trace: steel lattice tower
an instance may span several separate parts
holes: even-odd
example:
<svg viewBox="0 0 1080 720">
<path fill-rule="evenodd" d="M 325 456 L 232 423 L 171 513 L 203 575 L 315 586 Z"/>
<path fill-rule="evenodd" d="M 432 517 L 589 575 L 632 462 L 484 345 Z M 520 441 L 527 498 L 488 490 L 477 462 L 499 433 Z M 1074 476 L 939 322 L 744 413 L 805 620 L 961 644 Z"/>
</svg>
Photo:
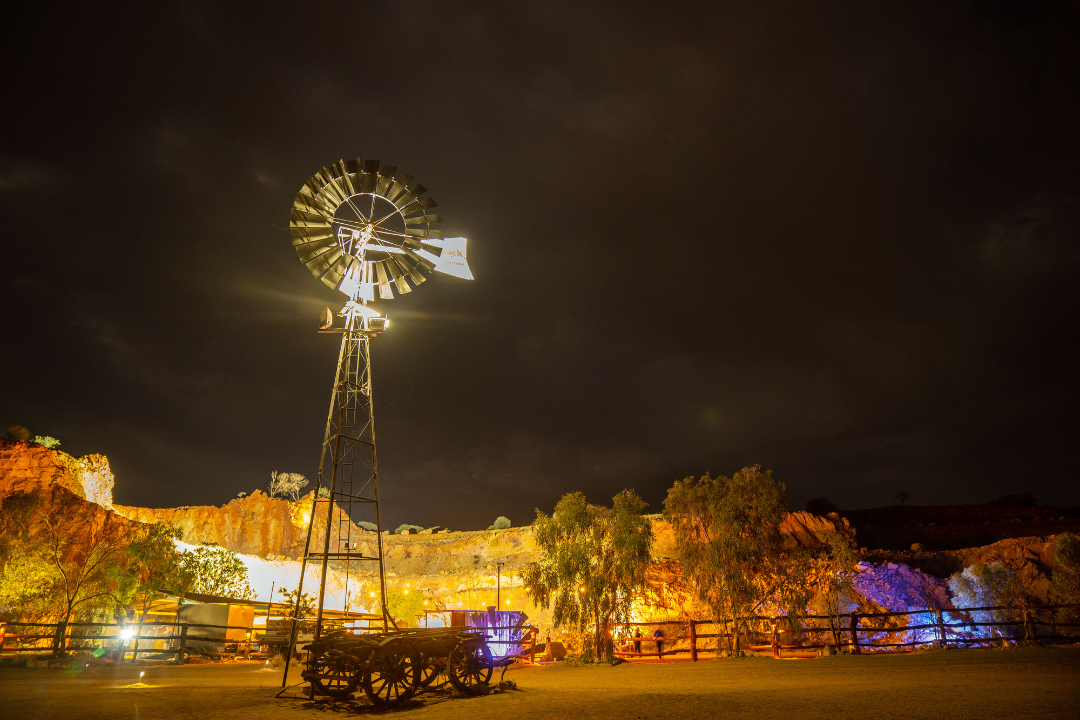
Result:
<svg viewBox="0 0 1080 720">
<path fill-rule="evenodd" d="M 379 605 L 384 631 L 388 623 L 385 595 L 385 578 L 383 566 L 382 533 L 372 394 L 370 344 L 376 332 L 369 317 L 348 318 L 345 330 L 322 330 L 343 333 L 320 459 L 318 481 L 310 518 L 294 617 L 298 616 L 308 564 L 319 563 L 320 571 L 315 637 L 322 635 L 326 585 L 330 560 L 343 567 L 346 573 L 345 600 L 348 601 L 348 584 L 354 563 L 377 563 L 379 582 Z M 358 549 L 353 530 L 358 514 L 374 518 L 376 555 L 369 555 Z M 297 624 L 294 620 L 290 639 L 295 640 Z"/>
</svg>

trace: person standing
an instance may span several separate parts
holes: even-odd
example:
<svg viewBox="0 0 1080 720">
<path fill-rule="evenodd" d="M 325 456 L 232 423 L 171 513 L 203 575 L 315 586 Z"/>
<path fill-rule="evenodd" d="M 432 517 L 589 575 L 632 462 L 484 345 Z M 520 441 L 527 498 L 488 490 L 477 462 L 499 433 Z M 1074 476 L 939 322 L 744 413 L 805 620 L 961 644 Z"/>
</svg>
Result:
<svg viewBox="0 0 1080 720">
<path fill-rule="evenodd" d="M 641 633 L 640 628 L 636 628 L 635 631 L 633 646 L 634 648 L 634 652 L 640 655 L 641 651 Z"/>
<path fill-rule="evenodd" d="M 654 637 L 656 644 L 658 656 L 662 660 L 662 651 L 664 634 L 662 628 L 658 628 L 654 633 Z"/>
</svg>

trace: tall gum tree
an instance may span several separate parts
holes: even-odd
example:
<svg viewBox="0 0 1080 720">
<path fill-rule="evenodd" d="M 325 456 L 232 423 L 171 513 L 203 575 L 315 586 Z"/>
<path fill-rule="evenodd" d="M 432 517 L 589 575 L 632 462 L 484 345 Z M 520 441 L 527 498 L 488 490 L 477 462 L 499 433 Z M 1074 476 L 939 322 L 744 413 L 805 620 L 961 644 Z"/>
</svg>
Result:
<svg viewBox="0 0 1080 720">
<path fill-rule="evenodd" d="M 653 534 L 651 522 L 641 514 L 647 506 L 632 490 L 624 490 L 614 497 L 611 508 L 588 504 L 582 492 L 568 493 L 559 501 L 550 517 L 538 510 L 533 526 L 535 540 L 541 551 L 540 559 L 524 568 L 523 576 L 528 590 L 537 604 L 547 608 L 553 606 L 553 622 L 556 627 L 570 627 L 584 633 L 590 630 L 592 637 L 587 640 L 582 654 L 587 658 L 614 655 L 610 632 L 614 624 L 628 622 L 634 599 L 644 588 L 646 570 L 650 563 Z"/>
<path fill-rule="evenodd" d="M 739 635 L 745 621 L 788 580 L 780 525 L 786 514 L 785 486 L 774 479 L 772 473 L 756 465 L 739 470 L 732 478 L 704 476 L 696 480 L 691 477 L 675 482 L 664 501 L 664 516 L 671 524 L 675 535 L 677 557 L 701 600 L 709 606 L 717 620 L 725 619 L 731 623 L 733 652 L 739 652 Z"/>
</svg>

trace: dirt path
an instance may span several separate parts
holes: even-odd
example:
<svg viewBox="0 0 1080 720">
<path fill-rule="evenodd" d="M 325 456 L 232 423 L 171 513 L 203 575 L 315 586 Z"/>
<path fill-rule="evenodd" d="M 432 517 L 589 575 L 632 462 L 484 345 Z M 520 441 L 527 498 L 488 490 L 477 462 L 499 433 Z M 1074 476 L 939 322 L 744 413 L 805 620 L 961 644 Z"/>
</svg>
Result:
<svg viewBox="0 0 1080 720">
<path fill-rule="evenodd" d="M 522 718 L 590 720 L 678 718 L 752 718 L 756 720 L 823 718 L 927 718 L 940 720 L 1031 717 L 1073 719 L 1080 717 L 1080 649 L 1025 648 L 1002 651 L 967 651 L 872 657 L 842 656 L 810 661 L 779 661 L 761 658 L 653 665 L 522 668 L 507 673 L 521 691 L 463 700 L 433 700 L 388 715 L 422 720 L 467 717 L 471 720 Z M 0 716 L 6 720 L 47 718 L 79 720 L 133 718 L 144 720 L 200 719 L 315 718 L 327 716 L 302 701 L 273 699 L 281 674 L 247 665 L 146 668 L 128 666 L 92 668 L 80 672 L 0 667 Z M 141 669 L 148 688 L 124 688 L 138 681 Z"/>
</svg>

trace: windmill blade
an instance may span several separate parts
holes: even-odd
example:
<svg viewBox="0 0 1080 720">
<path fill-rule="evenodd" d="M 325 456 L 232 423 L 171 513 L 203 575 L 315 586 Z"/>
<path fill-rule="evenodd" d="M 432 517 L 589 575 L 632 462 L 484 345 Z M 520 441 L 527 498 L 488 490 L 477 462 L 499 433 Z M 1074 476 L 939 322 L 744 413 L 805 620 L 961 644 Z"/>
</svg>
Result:
<svg viewBox="0 0 1080 720">
<path fill-rule="evenodd" d="M 418 248 L 405 247 L 403 250 L 413 261 L 428 271 L 434 270 L 435 264 L 439 261 L 437 257 L 426 251 Z"/>
<path fill-rule="evenodd" d="M 305 199 L 307 204 L 327 217 L 332 217 L 336 209 L 336 205 L 329 203 L 322 193 L 321 187 L 316 184 L 313 180 L 308 180 L 304 187 L 300 190 L 297 200 L 299 202 L 302 195 Z"/>
<path fill-rule="evenodd" d="M 300 193 L 294 201 L 292 213 L 302 213 L 308 216 L 321 218 L 328 220 L 332 217 L 332 213 L 328 214 L 323 206 L 308 195 Z"/>
<path fill-rule="evenodd" d="M 396 198 L 393 202 L 399 211 L 406 212 L 408 209 L 416 204 L 417 200 L 416 196 L 411 191 L 407 191 Z"/>
<path fill-rule="evenodd" d="M 380 159 L 373 159 L 365 162 L 364 167 L 364 173 L 367 174 L 377 175 L 380 164 Z"/>
<path fill-rule="evenodd" d="M 403 172 L 399 172 L 395 177 L 396 181 L 403 186 L 408 187 L 416 178 L 407 174 Z"/>
<path fill-rule="evenodd" d="M 386 197 L 389 188 L 393 183 L 392 178 L 386 177 L 379 175 L 376 186 L 375 193 L 381 196 Z"/>
<path fill-rule="evenodd" d="M 437 214 L 430 215 L 423 215 L 410 217 L 405 219 L 406 225 L 442 223 L 441 215 Z"/>
<path fill-rule="evenodd" d="M 387 165 L 381 167 L 378 174 L 386 178 L 391 179 L 397 174 L 398 168 L 395 166 L 391 166 Z"/>
<path fill-rule="evenodd" d="M 361 181 L 360 185 L 362 192 L 369 193 L 374 192 L 378 181 L 378 174 L 366 172 L 361 175 Z"/>
<path fill-rule="evenodd" d="M 399 256 L 394 256 L 393 258 L 403 272 L 417 286 L 427 279 L 411 265 L 405 257 Z"/>
<path fill-rule="evenodd" d="M 380 290 L 380 297 L 383 299 L 393 299 L 394 296 L 389 283 L 389 277 L 384 265 L 384 261 L 379 261 L 374 264 L 377 273 Z"/>
<path fill-rule="evenodd" d="M 400 270 L 394 262 L 387 260 L 388 261 L 383 261 L 391 275 L 397 287 L 399 294 L 403 294 L 411 292 L 411 288 Z"/>
<path fill-rule="evenodd" d="M 340 178 L 349 196 L 354 195 L 355 193 L 349 173 L 343 160 L 340 160 L 336 166 L 340 173 Z"/>
<path fill-rule="evenodd" d="M 321 275 L 342 253 L 340 247 L 336 243 L 331 245 L 319 246 L 312 244 L 297 246 L 297 253 L 301 261 L 310 268 L 319 270 L 317 274 Z"/>
<path fill-rule="evenodd" d="M 407 188 L 397 180 L 394 180 L 387 189 L 386 198 L 392 202 L 403 193 L 407 192 Z"/>
<path fill-rule="evenodd" d="M 324 284 L 335 290 L 338 286 L 351 258 L 347 255 L 341 252 L 338 258 L 319 278 Z"/>
<path fill-rule="evenodd" d="M 291 234 L 292 236 L 292 243 L 294 246 L 309 245 L 316 245 L 337 246 L 335 235 L 331 232 L 318 233 L 313 231 L 309 233 L 299 229 L 294 229 Z"/>
<path fill-rule="evenodd" d="M 427 226 L 419 226 L 415 227 L 406 227 L 406 235 L 412 238 L 416 238 L 420 242 L 428 243 L 429 240 L 434 240 L 440 242 L 444 235 L 444 231 Z"/>
</svg>

